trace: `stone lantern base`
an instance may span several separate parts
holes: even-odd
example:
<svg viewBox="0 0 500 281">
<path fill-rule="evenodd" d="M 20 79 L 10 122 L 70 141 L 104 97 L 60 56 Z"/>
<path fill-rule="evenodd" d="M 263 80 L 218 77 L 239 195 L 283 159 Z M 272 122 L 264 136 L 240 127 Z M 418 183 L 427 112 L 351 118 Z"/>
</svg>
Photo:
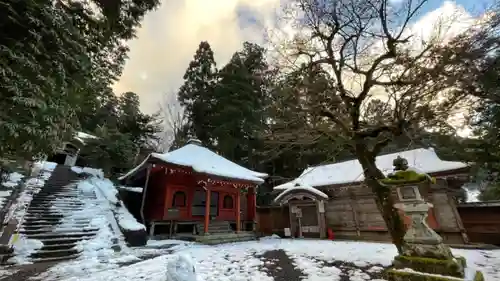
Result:
<svg viewBox="0 0 500 281">
<path fill-rule="evenodd" d="M 388 281 L 471 281 L 485 281 L 483 274 L 479 271 L 466 269 L 464 273 L 465 263 L 465 259 L 461 258 L 445 261 L 436 259 L 424 258 L 411 258 L 403 256 L 397 256 L 394 263 L 394 267 L 385 271 L 385 276 Z M 458 275 L 463 275 L 460 277 L 456 276 Z"/>
</svg>

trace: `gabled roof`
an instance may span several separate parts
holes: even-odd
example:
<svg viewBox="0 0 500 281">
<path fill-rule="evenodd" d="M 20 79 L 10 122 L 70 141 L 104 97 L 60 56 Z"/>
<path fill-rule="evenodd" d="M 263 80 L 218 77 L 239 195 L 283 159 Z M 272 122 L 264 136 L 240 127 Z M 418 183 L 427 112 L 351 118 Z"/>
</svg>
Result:
<svg viewBox="0 0 500 281">
<path fill-rule="evenodd" d="M 328 195 L 317 189 L 311 186 L 299 181 L 296 181 L 295 184 L 278 195 L 273 201 L 278 203 L 283 200 L 286 196 L 287 195 L 293 192 L 304 192 L 312 194 L 317 197 L 320 198 L 324 199 L 328 199 Z"/>
<path fill-rule="evenodd" d="M 132 175 L 148 162 L 150 159 L 156 159 L 166 163 L 187 167 L 191 167 L 194 171 L 211 175 L 252 182 L 257 183 L 263 183 L 268 174 L 253 171 L 234 163 L 223 157 L 202 146 L 200 142 L 196 140 L 190 140 L 186 145 L 176 150 L 164 154 L 152 153 L 138 166 L 130 171 L 118 180 L 122 180 Z"/>
<path fill-rule="evenodd" d="M 275 187 L 274 189 L 287 189 L 293 187 L 297 181 L 314 187 L 341 184 L 345 184 L 364 181 L 364 174 L 361 165 L 357 159 L 343 162 L 314 167 L 308 168 L 295 180 Z M 386 175 L 393 171 L 393 160 L 398 156 L 405 158 L 408 162 L 409 166 L 414 168 L 424 173 L 433 173 L 445 171 L 455 170 L 468 167 L 466 163 L 461 162 L 445 161 L 440 159 L 432 148 L 427 149 L 421 148 L 412 150 L 378 156 L 376 159 L 376 165 Z"/>
</svg>

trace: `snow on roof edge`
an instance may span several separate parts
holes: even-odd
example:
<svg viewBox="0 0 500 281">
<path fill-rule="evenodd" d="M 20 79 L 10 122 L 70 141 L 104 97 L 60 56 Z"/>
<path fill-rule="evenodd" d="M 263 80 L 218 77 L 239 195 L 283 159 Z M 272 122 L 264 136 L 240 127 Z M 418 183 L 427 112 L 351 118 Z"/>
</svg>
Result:
<svg viewBox="0 0 500 281">
<path fill-rule="evenodd" d="M 451 161 L 441 160 L 433 148 L 420 148 L 416 149 L 381 155 L 377 156 L 377 161 L 381 157 L 387 158 L 387 157 L 391 158 L 404 153 L 412 153 L 414 154 L 419 152 L 424 153 L 430 153 L 443 165 L 439 167 L 430 168 L 426 169 L 419 168 L 419 170 L 426 170 L 422 171 L 428 174 L 454 170 L 461 169 L 465 168 L 470 166 L 470 163 L 468 163 L 457 161 Z M 299 180 L 308 174 L 313 173 L 317 169 L 324 169 L 330 165 L 332 170 L 336 168 L 338 169 L 343 165 L 355 165 L 360 163 L 357 159 L 352 159 L 345 161 L 323 165 L 320 165 L 306 168 L 295 180 L 276 186 L 272 189 L 280 190 L 287 189 L 293 186 L 296 181 Z M 343 179 L 332 182 L 328 182 L 326 181 L 320 184 L 312 184 L 317 187 L 320 186 L 335 185 L 353 183 L 361 182 L 364 180 L 364 176 L 362 173 L 355 179 Z M 387 174 L 387 171 L 381 171 L 386 174 Z"/>
<path fill-rule="evenodd" d="M 211 175 L 246 181 L 249 181 L 255 183 L 260 184 L 264 183 L 264 179 L 268 177 L 268 174 L 258 172 L 248 169 L 220 156 L 219 157 L 223 158 L 228 161 L 235 165 L 240 167 L 248 172 L 248 176 L 242 178 L 240 177 L 221 174 L 216 174 L 189 165 L 185 165 L 181 163 L 177 163 L 174 161 L 168 161 L 165 156 L 169 155 L 171 152 L 163 154 L 153 152 L 153 153 L 149 154 L 147 158 L 140 164 L 128 172 L 124 175 L 117 179 L 121 181 L 134 174 L 152 158 L 160 160 L 166 163 L 172 164 L 180 166 L 189 167 L 199 173 L 203 173 Z M 213 153 L 213 152 L 204 147 L 202 148 L 206 149 Z"/>
<path fill-rule="evenodd" d="M 309 185 L 299 181 L 295 181 L 291 187 L 287 188 L 274 199 L 274 202 L 279 202 L 281 198 L 285 196 L 287 194 L 293 191 L 300 190 L 309 192 L 314 194 L 324 199 L 329 199 L 328 195 L 317 189 L 312 186 Z"/>
<path fill-rule="evenodd" d="M 124 175 L 118 178 L 119 181 L 121 181 L 130 176 L 140 169 L 141 167 L 145 165 L 151 156 L 151 154 L 150 154 L 138 165 L 132 169 Z"/>
</svg>

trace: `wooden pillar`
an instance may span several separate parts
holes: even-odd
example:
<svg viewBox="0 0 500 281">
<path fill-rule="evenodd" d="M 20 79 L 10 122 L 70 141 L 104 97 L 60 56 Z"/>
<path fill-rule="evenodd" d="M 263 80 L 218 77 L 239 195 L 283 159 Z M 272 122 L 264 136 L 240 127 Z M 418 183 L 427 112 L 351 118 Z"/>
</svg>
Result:
<svg viewBox="0 0 500 281">
<path fill-rule="evenodd" d="M 250 187 L 249 189 L 248 187 L 247 198 L 247 220 L 254 222 L 256 221 L 256 192 L 255 187 Z"/>
<path fill-rule="evenodd" d="M 146 202 L 146 195 L 149 183 L 150 175 L 152 167 L 152 164 L 147 164 L 147 173 L 144 187 L 143 188 L 141 203 L 140 216 L 141 214 L 142 222 L 145 226 L 146 224 L 146 220 L 144 212 L 144 210 Z"/>
<path fill-rule="evenodd" d="M 326 238 L 327 230 L 325 216 L 325 201 L 321 200 L 316 202 L 317 206 L 318 221 L 320 234 L 320 239 L 322 239 Z"/>
<path fill-rule="evenodd" d="M 210 209 L 211 197 L 211 193 L 210 189 L 207 188 L 206 191 L 206 196 L 205 201 L 206 199 L 205 211 L 204 230 L 204 234 L 208 234 L 208 230 L 210 219 Z"/>
<path fill-rule="evenodd" d="M 241 224 L 241 193 L 239 189 L 236 198 L 236 232 L 240 232 Z"/>
</svg>

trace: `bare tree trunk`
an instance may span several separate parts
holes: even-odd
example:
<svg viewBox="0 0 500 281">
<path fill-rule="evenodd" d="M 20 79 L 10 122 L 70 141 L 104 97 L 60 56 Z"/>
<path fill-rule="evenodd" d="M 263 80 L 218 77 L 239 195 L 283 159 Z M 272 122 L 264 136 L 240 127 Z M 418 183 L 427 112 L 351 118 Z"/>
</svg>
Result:
<svg viewBox="0 0 500 281">
<path fill-rule="evenodd" d="M 403 238 L 405 234 L 405 229 L 403 221 L 399 214 L 397 209 L 394 207 L 395 201 L 391 194 L 391 188 L 381 184 L 378 180 L 385 178 L 384 174 L 375 166 L 375 155 L 367 149 L 366 145 L 361 141 L 356 142 L 356 153 L 361 165 L 364 168 L 365 182 L 375 195 L 375 200 L 378 208 L 385 222 L 393 243 L 401 255 L 402 251 L 402 247 L 404 243 Z"/>
</svg>

